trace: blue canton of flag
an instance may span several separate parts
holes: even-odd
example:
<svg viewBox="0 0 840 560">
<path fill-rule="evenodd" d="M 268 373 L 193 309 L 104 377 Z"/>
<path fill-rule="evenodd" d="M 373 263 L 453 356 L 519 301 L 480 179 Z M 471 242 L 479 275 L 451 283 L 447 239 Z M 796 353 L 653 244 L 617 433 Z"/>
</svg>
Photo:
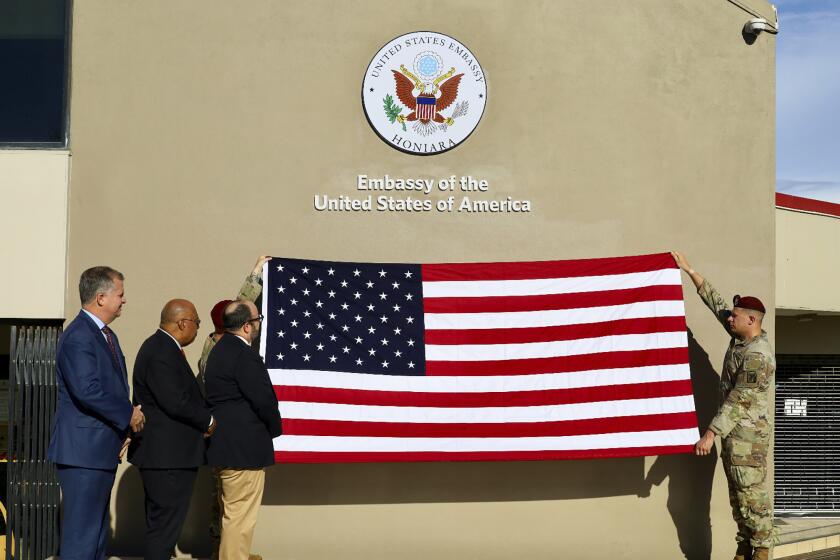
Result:
<svg viewBox="0 0 840 560">
<path fill-rule="evenodd" d="M 370 264 L 273 258 L 268 264 L 267 297 L 265 343 L 265 359 L 268 369 L 295 369 L 395 375 L 425 375 L 423 304 L 420 266 L 400 264 Z"/>
</svg>

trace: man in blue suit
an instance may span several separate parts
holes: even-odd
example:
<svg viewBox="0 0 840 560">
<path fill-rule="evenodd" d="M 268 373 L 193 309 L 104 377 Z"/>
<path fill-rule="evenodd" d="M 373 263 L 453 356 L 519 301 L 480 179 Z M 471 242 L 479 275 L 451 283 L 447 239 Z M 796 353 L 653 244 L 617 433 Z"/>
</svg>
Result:
<svg viewBox="0 0 840 560">
<path fill-rule="evenodd" d="M 86 270 L 81 275 L 79 288 L 82 310 L 64 331 L 58 343 L 56 362 L 58 390 L 58 404 L 47 458 L 56 464 L 63 500 L 63 516 L 60 549 L 61 560 L 104 560 L 106 542 L 110 526 L 109 515 L 110 495 L 120 457 L 130 431 L 138 432 L 143 429 L 145 418 L 139 406 L 133 406 L 130 400 L 125 361 L 116 336 L 107 325 L 120 316 L 124 303 L 124 275 L 108 267 L 101 266 Z"/>
</svg>

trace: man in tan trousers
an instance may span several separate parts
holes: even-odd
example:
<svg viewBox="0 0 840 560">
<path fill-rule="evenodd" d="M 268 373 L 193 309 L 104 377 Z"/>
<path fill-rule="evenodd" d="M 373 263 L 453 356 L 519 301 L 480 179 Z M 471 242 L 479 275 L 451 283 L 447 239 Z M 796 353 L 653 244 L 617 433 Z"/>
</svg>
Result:
<svg viewBox="0 0 840 560">
<path fill-rule="evenodd" d="M 223 314 L 223 324 L 225 331 L 208 358 L 205 373 L 206 398 L 219 427 L 211 438 L 207 453 L 208 462 L 221 482 L 222 529 L 219 556 L 220 560 L 248 560 L 251 543 L 264 488 L 265 468 L 274 464 L 273 438 L 281 435 L 281 421 L 276 397 L 265 365 L 252 344 L 257 340 L 263 318 L 252 301 L 235 300 L 226 307 Z"/>
<path fill-rule="evenodd" d="M 224 329 L 222 325 L 222 317 L 224 310 L 233 300 L 228 299 L 220 301 L 212 307 L 211 316 L 214 329 L 206 338 L 198 364 L 198 377 L 202 392 L 205 392 L 204 385 L 204 374 L 209 354 L 224 334 Z M 220 482 L 214 474 L 211 490 L 211 507 L 209 529 L 211 545 L 211 553 L 210 560 L 219 560 L 219 552 L 221 533 L 221 507 L 219 503 L 220 489 L 219 491 Z M 256 302 L 262 292 L 262 277 L 264 264 L 271 260 L 271 256 L 263 255 L 258 258 L 253 269 L 246 278 L 235 299 Z M 262 556 L 252 552 L 249 556 L 249 560 L 262 560 Z"/>
</svg>

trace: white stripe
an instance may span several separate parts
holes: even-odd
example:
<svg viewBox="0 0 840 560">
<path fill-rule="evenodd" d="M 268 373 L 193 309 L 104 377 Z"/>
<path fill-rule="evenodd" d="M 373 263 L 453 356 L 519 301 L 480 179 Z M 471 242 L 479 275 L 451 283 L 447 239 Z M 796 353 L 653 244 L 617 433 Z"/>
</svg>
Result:
<svg viewBox="0 0 840 560">
<path fill-rule="evenodd" d="M 688 445 L 696 442 L 699 436 L 697 428 L 683 429 L 549 437 L 499 438 L 406 438 L 384 437 L 290 436 L 282 436 L 274 440 L 274 449 L 278 451 L 366 452 L 460 452 L 505 451 L 578 450 Z"/>
<path fill-rule="evenodd" d="M 627 319 L 658 317 L 672 317 L 685 316 L 684 302 L 680 300 L 641 302 L 609 306 L 555 310 L 489 313 L 424 313 L 425 330 L 519 328 L 557 326 L 590 323 L 596 323 Z"/>
<path fill-rule="evenodd" d="M 687 347 L 687 336 L 685 332 L 663 332 L 661 333 L 617 335 L 611 336 L 563 341 L 505 344 L 447 345 L 426 345 L 426 361 L 485 361 L 559 357 L 625 351 L 636 351 L 667 348 Z"/>
<path fill-rule="evenodd" d="M 267 335 L 260 337 L 260 346 L 259 350 L 260 354 L 263 358 L 263 362 L 265 360 L 267 339 Z M 262 298 L 261 308 L 262 307 L 261 313 L 265 318 L 269 318 L 268 307 L 268 296 Z M 266 293 L 268 293 L 269 288 L 267 284 L 269 276 L 268 271 L 269 261 L 266 261 L 263 266 L 262 273 L 262 278 L 265 279 L 266 285 Z M 267 326 L 267 319 L 259 326 L 263 327 Z"/>
<path fill-rule="evenodd" d="M 483 280 L 461 281 L 423 281 L 423 297 L 472 297 L 538 295 L 595 292 L 659 285 L 682 285 L 680 270 L 675 268 L 653 271 L 611 275 L 576 277 L 521 280 Z"/>
<path fill-rule="evenodd" d="M 289 419 L 311 419 L 348 421 L 427 423 L 496 423 L 519 422 L 544 422 L 607 417 L 647 415 L 694 411 L 693 395 L 665 397 L 538 406 L 457 408 L 357 405 L 280 401 L 279 406 L 281 417 Z"/>
<path fill-rule="evenodd" d="M 682 380 L 691 379 L 688 363 L 684 364 L 594 370 L 577 372 L 502 376 L 406 376 L 363 374 L 348 372 L 335 372 L 315 370 L 293 370 L 273 369 L 269 371 L 273 385 L 345 389 L 436 393 L 441 392 L 457 392 L 470 393 L 495 392 L 534 391 Z"/>
</svg>

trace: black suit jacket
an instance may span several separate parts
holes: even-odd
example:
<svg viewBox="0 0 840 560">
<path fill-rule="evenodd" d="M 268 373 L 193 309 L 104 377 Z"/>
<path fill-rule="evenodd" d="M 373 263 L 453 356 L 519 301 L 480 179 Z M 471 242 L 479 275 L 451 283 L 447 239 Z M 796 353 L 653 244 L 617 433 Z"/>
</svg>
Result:
<svg viewBox="0 0 840 560">
<path fill-rule="evenodd" d="M 136 466 L 146 468 L 193 468 L 205 463 L 205 443 L 203 435 L 209 426 L 211 414 L 202 396 L 199 386 L 187 361 L 176 342 L 165 332 L 159 330 L 143 343 L 136 358 L 133 377 L 134 402 L 141 405 L 146 418 L 145 430 L 134 435 L 128 453 L 129 461 Z"/>
<path fill-rule="evenodd" d="M 259 468 L 275 464 L 272 438 L 280 436 L 282 431 L 277 399 L 267 369 L 258 353 L 235 335 L 225 334 L 209 354 L 205 371 L 206 398 L 219 425 L 210 440 L 207 455 L 209 465 L 234 468 Z"/>
</svg>

